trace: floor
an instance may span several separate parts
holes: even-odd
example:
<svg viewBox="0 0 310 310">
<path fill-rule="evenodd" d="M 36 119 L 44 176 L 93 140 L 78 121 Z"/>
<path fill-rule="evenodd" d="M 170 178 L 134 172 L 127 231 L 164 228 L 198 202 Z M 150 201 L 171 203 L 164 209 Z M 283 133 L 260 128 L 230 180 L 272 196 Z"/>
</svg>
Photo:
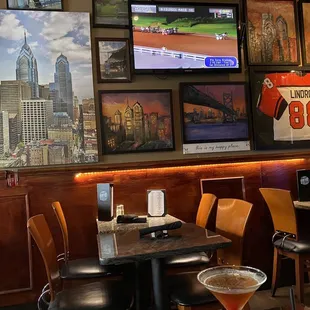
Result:
<svg viewBox="0 0 310 310">
<path fill-rule="evenodd" d="M 274 308 L 284 306 L 290 304 L 289 297 L 289 287 L 284 287 L 286 288 L 281 288 L 277 290 L 276 297 L 274 298 L 270 297 L 270 291 L 262 291 L 256 292 L 256 294 L 251 298 L 250 305 L 251 310 L 262 310 Z M 37 310 L 36 305 L 21 305 L 17 306 L 0 308 L 0 310 Z M 305 305 L 309 306 L 304 309 L 310 309 L 310 284 L 305 289 Z M 203 309 L 208 309 L 206 308 L 200 308 Z"/>
<path fill-rule="evenodd" d="M 277 290 L 276 295 L 273 299 L 270 294 L 270 291 L 259 291 L 251 298 L 250 302 L 250 306 L 251 310 L 255 310 L 270 309 L 272 308 L 290 305 L 289 292 L 290 287 L 284 287 Z M 305 289 L 305 300 L 304 304 L 309 307 L 304 308 L 310 310 L 310 287 L 307 283 Z"/>
</svg>

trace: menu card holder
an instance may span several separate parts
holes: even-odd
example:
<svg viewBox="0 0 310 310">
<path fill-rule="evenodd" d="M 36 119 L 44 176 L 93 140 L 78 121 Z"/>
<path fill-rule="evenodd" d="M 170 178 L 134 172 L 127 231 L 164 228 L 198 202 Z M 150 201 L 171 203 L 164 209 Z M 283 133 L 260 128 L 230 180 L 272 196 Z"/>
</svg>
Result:
<svg viewBox="0 0 310 310">
<path fill-rule="evenodd" d="M 97 193 L 98 213 L 98 220 L 101 221 L 111 221 L 113 218 L 113 184 L 107 183 L 100 183 L 102 184 L 97 184 Z"/>
<path fill-rule="evenodd" d="M 159 190 L 148 190 L 147 193 L 148 214 L 149 217 L 163 217 L 167 214 L 166 199 L 166 192 L 163 188 Z"/>
</svg>

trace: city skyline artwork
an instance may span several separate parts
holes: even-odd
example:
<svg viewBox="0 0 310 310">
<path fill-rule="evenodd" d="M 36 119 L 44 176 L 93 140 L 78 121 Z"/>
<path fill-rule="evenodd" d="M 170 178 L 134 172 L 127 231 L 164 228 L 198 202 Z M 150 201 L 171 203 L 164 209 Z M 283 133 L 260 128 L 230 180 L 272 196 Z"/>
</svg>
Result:
<svg viewBox="0 0 310 310">
<path fill-rule="evenodd" d="M 95 110 L 92 73 L 92 65 L 90 35 L 90 17 L 88 13 L 29 11 L 18 11 L 0 10 L 0 50 L 2 57 L 0 77 L 0 167 L 14 167 L 89 163 L 98 161 L 98 153 Z"/>
<path fill-rule="evenodd" d="M 98 93 L 101 101 L 101 115 L 103 142 L 103 154 L 110 154 L 140 152 L 169 151 L 174 150 L 173 115 L 171 97 L 171 90 L 165 90 L 127 91 L 103 91 Z"/>
</svg>

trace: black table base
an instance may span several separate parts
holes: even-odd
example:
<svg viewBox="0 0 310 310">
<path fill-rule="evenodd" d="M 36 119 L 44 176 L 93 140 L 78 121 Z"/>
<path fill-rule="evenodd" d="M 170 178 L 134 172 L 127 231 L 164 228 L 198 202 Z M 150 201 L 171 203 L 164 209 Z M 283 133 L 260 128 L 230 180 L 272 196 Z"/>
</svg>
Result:
<svg viewBox="0 0 310 310">
<path fill-rule="evenodd" d="M 164 270 L 164 263 L 163 259 L 157 258 L 151 260 L 152 268 L 152 272 L 153 292 L 154 296 L 155 310 L 169 310 L 170 308 L 170 302 L 168 294 L 167 285 L 167 283 L 164 278 L 165 277 Z"/>
</svg>

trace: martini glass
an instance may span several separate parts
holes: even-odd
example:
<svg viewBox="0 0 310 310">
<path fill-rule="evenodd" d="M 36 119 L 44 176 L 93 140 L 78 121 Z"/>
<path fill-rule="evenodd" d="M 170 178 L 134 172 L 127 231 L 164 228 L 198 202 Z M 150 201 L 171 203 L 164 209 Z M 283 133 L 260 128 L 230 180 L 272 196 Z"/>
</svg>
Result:
<svg viewBox="0 0 310 310">
<path fill-rule="evenodd" d="M 241 310 L 246 304 L 258 288 L 266 281 L 267 277 L 262 271 L 251 267 L 239 266 L 219 266 L 217 267 L 207 269 L 200 272 L 197 277 L 198 281 L 206 287 L 218 300 L 225 308 L 227 310 Z"/>
</svg>

